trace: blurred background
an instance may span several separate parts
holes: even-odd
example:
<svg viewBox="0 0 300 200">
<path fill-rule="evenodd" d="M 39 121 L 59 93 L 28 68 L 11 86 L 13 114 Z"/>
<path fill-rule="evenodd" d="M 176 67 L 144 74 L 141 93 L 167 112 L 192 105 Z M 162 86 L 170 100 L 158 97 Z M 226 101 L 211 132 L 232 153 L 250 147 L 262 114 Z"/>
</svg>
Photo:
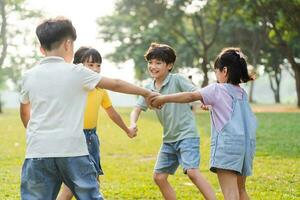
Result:
<svg viewBox="0 0 300 200">
<path fill-rule="evenodd" d="M 35 35 L 35 28 L 42 20 L 50 17 L 63 16 L 71 19 L 77 31 L 78 37 L 75 43 L 75 51 L 81 46 L 91 46 L 99 50 L 103 57 L 102 74 L 109 77 L 119 78 L 142 86 L 148 78 L 147 65 L 143 56 L 151 42 L 170 44 L 176 50 L 178 59 L 175 64 L 175 71 L 180 73 L 200 87 L 216 81 L 213 71 L 213 61 L 222 48 L 230 46 L 240 47 L 248 58 L 249 70 L 256 74 L 256 80 L 243 86 L 247 91 L 251 102 L 257 104 L 287 104 L 300 108 L 300 0 L 153 0 L 149 1 L 137 0 L 87 0 L 83 1 L 63 0 L 0 0 L 0 23 L 1 27 L 0 44 L 0 112 L 3 112 L 3 108 L 19 107 L 18 96 L 21 75 L 24 71 L 34 66 L 41 57 L 38 41 Z M 115 106 L 134 106 L 136 97 L 111 92 L 110 95 Z"/>
</svg>

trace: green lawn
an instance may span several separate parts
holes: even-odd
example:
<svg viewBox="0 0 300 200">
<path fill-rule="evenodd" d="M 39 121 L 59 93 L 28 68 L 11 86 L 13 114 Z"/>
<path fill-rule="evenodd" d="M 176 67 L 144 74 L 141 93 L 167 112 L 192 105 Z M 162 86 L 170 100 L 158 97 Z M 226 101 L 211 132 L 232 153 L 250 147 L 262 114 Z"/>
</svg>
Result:
<svg viewBox="0 0 300 200">
<path fill-rule="evenodd" d="M 142 113 L 138 126 L 139 130 L 138 136 L 134 139 L 130 139 L 101 112 L 101 121 L 98 130 L 100 134 L 101 142 L 101 155 L 105 176 L 101 177 L 101 189 L 107 200 L 114 200 L 118 199 L 125 200 L 142 199 L 140 200 L 162 199 L 159 191 L 152 180 L 152 173 L 157 153 L 161 144 L 162 130 L 153 112 Z M 257 152 L 254 164 L 254 175 L 248 179 L 248 192 L 252 199 L 270 199 L 274 200 L 289 199 L 300 199 L 300 113 L 258 113 L 259 128 L 257 135 Z M 13 199 L 20 199 L 20 175 L 25 149 L 25 131 L 21 124 L 17 110 L 5 110 L 4 114 L 0 115 L 0 200 Z M 209 114 L 202 112 L 197 115 L 197 122 L 201 135 L 201 167 L 200 169 L 213 185 L 219 199 L 222 199 L 220 187 L 218 185 L 216 175 L 208 171 L 209 157 L 209 137 L 210 133 Z M 188 200 L 201 199 L 196 189 L 185 175 L 180 168 L 175 175 L 170 177 L 170 181 L 176 190 L 178 199 L 184 199 Z M 117 109 L 128 123 L 129 120 L 129 109 Z"/>
</svg>

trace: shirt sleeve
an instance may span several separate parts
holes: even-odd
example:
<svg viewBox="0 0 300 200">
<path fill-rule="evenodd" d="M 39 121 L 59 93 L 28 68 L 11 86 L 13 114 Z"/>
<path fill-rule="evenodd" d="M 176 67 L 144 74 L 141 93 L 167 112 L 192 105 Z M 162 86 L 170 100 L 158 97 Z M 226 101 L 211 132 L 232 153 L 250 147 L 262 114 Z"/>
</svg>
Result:
<svg viewBox="0 0 300 200">
<path fill-rule="evenodd" d="M 107 91 L 105 90 L 103 90 L 102 93 L 102 99 L 101 106 L 105 109 L 106 109 L 112 106 L 112 103 L 109 96 Z"/>
<path fill-rule="evenodd" d="M 137 107 L 141 108 L 142 111 L 146 111 L 148 108 L 144 97 L 143 96 L 139 96 L 139 97 L 136 104 Z"/>
<path fill-rule="evenodd" d="M 26 87 L 26 79 L 27 77 L 26 73 L 22 76 L 21 87 L 21 91 L 19 97 L 19 99 L 20 103 L 24 104 L 28 104 L 29 102 L 29 93 Z"/>
<path fill-rule="evenodd" d="M 197 87 L 190 81 L 180 75 L 177 74 L 176 77 L 177 83 L 179 86 L 180 91 L 183 92 L 189 92 L 197 90 Z"/>
<path fill-rule="evenodd" d="M 217 100 L 218 102 L 219 94 L 218 84 L 216 83 L 212 84 L 211 84 L 203 88 L 199 89 L 199 91 L 201 95 L 203 98 L 203 103 L 206 105 L 214 105 Z"/>
<path fill-rule="evenodd" d="M 101 79 L 101 75 L 85 67 L 81 64 L 80 64 L 76 66 L 77 69 L 80 74 L 83 86 L 83 88 L 89 91 L 94 89 L 98 83 L 99 83 Z"/>
</svg>

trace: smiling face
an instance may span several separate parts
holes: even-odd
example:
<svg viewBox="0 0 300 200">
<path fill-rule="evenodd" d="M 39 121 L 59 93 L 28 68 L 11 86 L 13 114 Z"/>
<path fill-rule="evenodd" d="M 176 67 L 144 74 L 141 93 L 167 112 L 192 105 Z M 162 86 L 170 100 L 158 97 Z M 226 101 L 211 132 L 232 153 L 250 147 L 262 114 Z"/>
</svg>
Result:
<svg viewBox="0 0 300 200">
<path fill-rule="evenodd" d="M 172 69 L 173 65 L 174 64 L 167 64 L 166 62 L 156 59 L 152 59 L 148 61 L 148 69 L 150 76 L 156 80 L 164 80 L 164 79 L 168 74 L 171 69 Z"/>
<path fill-rule="evenodd" d="M 91 56 L 90 55 L 89 59 L 83 62 L 83 65 L 88 68 L 95 72 L 100 73 L 101 69 L 101 63 L 93 62 L 93 60 Z"/>
</svg>

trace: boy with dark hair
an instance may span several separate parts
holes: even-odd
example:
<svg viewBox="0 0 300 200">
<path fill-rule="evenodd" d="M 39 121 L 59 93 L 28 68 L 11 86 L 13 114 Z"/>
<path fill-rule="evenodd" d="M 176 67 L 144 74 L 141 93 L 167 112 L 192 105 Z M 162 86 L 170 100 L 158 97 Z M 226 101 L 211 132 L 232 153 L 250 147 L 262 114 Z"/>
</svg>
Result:
<svg viewBox="0 0 300 200">
<path fill-rule="evenodd" d="M 22 87 L 20 97 L 20 113 L 21 119 L 26 129 L 26 139 L 27 144 L 26 155 L 22 170 L 21 183 L 21 198 L 31 200 L 36 199 L 51 200 L 55 199 L 59 191 L 62 181 L 70 188 L 77 199 L 104 199 L 99 191 L 99 186 L 96 177 L 96 170 L 90 159 L 83 131 L 83 116 L 86 98 L 88 92 L 96 87 L 100 87 L 118 92 L 141 95 L 148 99 L 156 94 L 121 80 L 105 78 L 85 67 L 71 64 L 73 57 L 73 44 L 76 39 L 76 31 L 70 20 L 64 18 L 48 19 L 42 23 L 37 27 L 36 32 L 41 45 L 41 50 L 45 57 L 39 64 L 26 72 L 22 78 Z"/>
<path fill-rule="evenodd" d="M 211 186 L 200 173 L 198 169 L 200 160 L 199 145 L 199 135 L 197 130 L 194 116 L 188 104 L 176 104 L 173 103 L 164 105 L 161 109 L 156 109 L 155 111 L 158 118 L 163 127 L 163 143 L 158 154 L 153 177 L 155 182 L 158 186 L 164 198 L 168 200 L 172 200 L 176 199 L 176 195 L 168 180 L 169 174 L 174 174 L 180 164 L 183 168 L 183 170 L 197 187 L 206 199 L 216 199 L 215 195 Z M 176 53 L 169 45 L 152 43 L 145 55 L 145 58 L 148 63 L 148 70 L 153 80 L 145 87 L 148 89 L 163 94 L 168 94 L 189 91 L 193 91 L 197 89 L 194 85 L 180 75 L 170 73 L 176 60 Z M 140 97 L 135 108 L 133 110 L 131 114 L 131 126 L 135 127 L 141 111 L 146 111 L 148 107 L 144 98 Z"/>
</svg>

